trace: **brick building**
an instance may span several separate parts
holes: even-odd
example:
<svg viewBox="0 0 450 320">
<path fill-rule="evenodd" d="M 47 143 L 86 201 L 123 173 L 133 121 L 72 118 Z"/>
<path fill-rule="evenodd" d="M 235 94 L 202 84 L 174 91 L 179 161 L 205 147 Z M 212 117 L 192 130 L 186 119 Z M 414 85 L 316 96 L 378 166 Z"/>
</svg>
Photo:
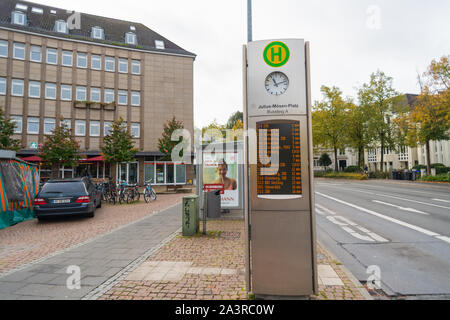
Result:
<svg viewBox="0 0 450 320">
<path fill-rule="evenodd" d="M 184 184 L 193 177 L 193 167 L 159 160 L 162 155 L 158 150 L 157 144 L 162 132 L 164 123 L 175 115 L 193 135 L 193 66 L 195 54 L 188 52 L 142 24 L 69 11 L 24 1 L 2 0 L 0 4 L 0 107 L 4 109 L 6 116 L 17 122 L 15 138 L 22 140 L 22 149 L 18 156 L 36 156 L 38 146 L 44 142 L 44 137 L 51 133 L 62 117 L 72 129 L 80 145 L 92 176 L 100 178 L 111 175 L 114 169 L 118 177 L 131 183 L 151 180 L 158 185 Z M 111 122 L 120 117 L 125 120 L 139 150 L 136 163 L 117 164 L 114 168 L 99 159 L 103 138 L 109 131 Z M 61 168 L 61 176 L 77 175 L 77 168 Z"/>
</svg>

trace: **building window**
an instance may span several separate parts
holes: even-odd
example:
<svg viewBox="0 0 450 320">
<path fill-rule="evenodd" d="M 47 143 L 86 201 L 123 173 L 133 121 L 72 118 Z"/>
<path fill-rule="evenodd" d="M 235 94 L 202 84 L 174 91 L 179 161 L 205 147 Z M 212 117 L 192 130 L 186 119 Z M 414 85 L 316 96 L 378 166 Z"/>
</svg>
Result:
<svg viewBox="0 0 450 320">
<path fill-rule="evenodd" d="M 14 131 L 14 133 L 22 133 L 22 117 L 20 116 L 11 116 L 11 121 L 16 124 Z"/>
<path fill-rule="evenodd" d="M 18 43 L 14 43 L 13 46 L 13 57 L 14 59 L 25 60 L 25 44 Z"/>
<path fill-rule="evenodd" d="M 140 92 L 131 92 L 131 102 L 132 106 L 139 106 L 141 105 L 140 100 Z"/>
<path fill-rule="evenodd" d="M 40 82 L 30 81 L 29 84 L 29 97 L 32 98 L 40 98 L 41 84 Z"/>
<path fill-rule="evenodd" d="M 106 136 L 110 134 L 112 130 L 112 123 L 110 122 L 104 122 L 104 136 Z"/>
<path fill-rule="evenodd" d="M 93 102 L 101 102 L 101 89 L 99 88 L 91 88 L 90 95 L 90 100 Z"/>
<path fill-rule="evenodd" d="M 49 135 L 53 134 L 54 130 L 55 130 L 55 123 L 56 123 L 55 119 L 45 118 L 44 121 L 44 134 Z"/>
<path fill-rule="evenodd" d="M 98 121 L 90 121 L 90 136 L 95 137 L 99 137 L 100 135 L 100 122 Z"/>
<path fill-rule="evenodd" d="M 134 184 L 138 182 L 138 172 L 139 172 L 138 168 L 138 163 L 134 162 L 136 163 L 122 163 L 118 164 L 117 168 L 118 170 L 118 176 L 120 180 L 120 181 L 124 181 L 128 184 Z"/>
<path fill-rule="evenodd" d="M 140 138 L 140 124 L 138 123 L 132 123 L 131 126 L 131 134 L 133 138 Z"/>
<path fill-rule="evenodd" d="M 27 129 L 27 133 L 30 134 L 39 134 L 39 118 L 31 117 L 28 118 Z"/>
<path fill-rule="evenodd" d="M 86 124 L 85 120 L 76 120 L 75 123 L 75 135 L 78 136 L 85 136 L 86 134 Z"/>
<path fill-rule="evenodd" d="M 70 51 L 63 51 L 62 54 L 62 64 L 63 66 L 67 66 L 72 67 L 73 63 L 73 53 Z"/>
<path fill-rule="evenodd" d="M 57 94 L 56 84 L 48 83 L 46 83 L 45 86 L 45 98 L 47 99 L 56 100 Z"/>
<path fill-rule="evenodd" d="M 47 48 L 47 61 L 46 59 L 47 64 L 57 64 L 58 60 L 57 51 L 57 49 L 55 49 Z"/>
<path fill-rule="evenodd" d="M 85 53 L 78 53 L 77 56 L 77 67 L 80 68 L 87 68 L 87 54 Z"/>
<path fill-rule="evenodd" d="M 140 61 L 134 60 L 133 60 L 131 64 L 132 72 L 132 74 L 140 75 L 141 73 L 141 66 Z"/>
<path fill-rule="evenodd" d="M 22 80 L 13 79 L 12 81 L 12 85 L 11 92 L 12 96 L 19 96 L 23 97 L 24 93 L 24 81 Z"/>
<path fill-rule="evenodd" d="M 71 129 L 71 120 L 65 119 L 66 120 L 61 120 L 60 122 L 60 126 L 65 126 L 69 129 Z"/>
<path fill-rule="evenodd" d="M 30 46 L 30 61 L 37 62 L 42 62 L 42 48 L 39 46 Z"/>
<path fill-rule="evenodd" d="M 161 49 L 161 50 L 165 49 L 165 46 L 164 41 L 159 40 L 155 40 L 155 45 L 156 49 Z"/>
<path fill-rule="evenodd" d="M 110 103 L 114 102 L 115 97 L 114 96 L 114 90 L 112 89 L 105 89 L 104 96 L 104 102 L 106 103 Z"/>
<path fill-rule="evenodd" d="M 6 78 L 0 78 L 0 95 L 6 95 L 7 86 L 6 82 L 7 84 Z"/>
<path fill-rule="evenodd" d="M 39 14 L 43 14 L 43 10 L 44 9 L 40 8 L 33 7 L 32 10 L 33 13 Z"/>
<path fill-rule="evenodd" d="M 91 38 L 96 39 L 104 40 L 104 30 L 100 27 L 92 27 L 91 36 Z"/>
<path fill-rule="evenodd" d="M 86 101 L 87 99 L 87 94 L 86 87 L 77 87 L 76 90 L 76 100 L 79 101 Z"/>
<path fill-rule="evenodd" d="M 119 72 L 122 73 L 128 73 L 128 59 L 119 59 Z"/>
<path fill-rule="evenodd" d="M 68 85 L 61 85 L 61 100 L 67 101 L 71 101 L 72 99 L 72 86 Z"/>
<path fill-rule="evenodd" d="M 105 60 L 105 70 L 110 72 L 114 72 L 115 70 L 115 58 L 111 57 L 106 57 Z"/>
<path fill-rule="evenodd" d="M 153 184 L 186 184 L 186 167 L 184 164 L 165 162 L 159 162 L 157 163 L 145 163 L 144 170 L 144 177 L 145 181 L 149 181 Z"/>
<path fill-rule="evenodd" d="M 12 17 L 11 22 L 14 24 L 25 26 L 26 24 L 26 16 L 23 12 L 17 11 L 13 11 L 12 13 Z"/>
<path fill-rule="evenodd" d="M 91 58 L 91 69 L 97 70 L 101 70 L 101 56 L 97 55 L 92 55 Z"/>
<path fill-rule="evenodd" d="M 4 58 L 8 57 L 8 41 L 0 40 L 0 57 L 6 57 Z"/>
<path fill-rule="evenodd" d="M 118 93 L 118 104 L 121 105 L 127 105 L 128 103 L 128 92 L 126 91 L 119 90 Z"/>
<path fill-rule="evenodd" d="M 68 33 L 68 25 L 66 21 L 62 20 L 57 20 L 55 23 L 55 31 L 59 33 Z"/>
<path fill-rule="evenodd" d="M 130 33 L 126 33 L 125 40 L 125 41 L 127 44 L 136 45 L 137 43 L 137 38 L 135 33 L 129 32 Z"/>
</svg>

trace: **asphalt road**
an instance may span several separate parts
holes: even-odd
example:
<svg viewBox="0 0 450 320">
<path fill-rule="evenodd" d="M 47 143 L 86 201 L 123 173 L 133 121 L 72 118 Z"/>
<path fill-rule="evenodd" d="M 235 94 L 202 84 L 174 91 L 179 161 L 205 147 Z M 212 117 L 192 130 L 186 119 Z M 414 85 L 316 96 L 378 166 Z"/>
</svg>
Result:
<svg viewBox="0 0 450 320">
<path fill-rule="evenodd" d="M 367 281 L 373 283 L 375 289 L 381 289 L 389 298 L 422 299 L 450 299 L 450 186 L 390 181 L 346 181 L 317 179 L 315 183 L 317 234 L 318 240 L 322 243 L 363 283 Z M 369 281 L 379 279 L 380 283 Z"/>
</svg>

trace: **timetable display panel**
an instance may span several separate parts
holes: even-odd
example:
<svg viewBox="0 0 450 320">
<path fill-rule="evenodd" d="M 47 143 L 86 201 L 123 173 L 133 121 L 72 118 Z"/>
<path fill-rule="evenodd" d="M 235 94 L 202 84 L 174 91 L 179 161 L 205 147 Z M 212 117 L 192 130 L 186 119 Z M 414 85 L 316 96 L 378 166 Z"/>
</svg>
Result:
<svg viewBox="0 0 450 320">
<path fill-rule="evenodd" d="M 300 122 L 296 121 L 269 121 L 257 123 L 257 158 L 257 192 L 258 196 L 302 196 L 301 156 L 300 127 Z M 278 158 L 278 163 L 271 163 L 277 160 Z"/>
</svg>

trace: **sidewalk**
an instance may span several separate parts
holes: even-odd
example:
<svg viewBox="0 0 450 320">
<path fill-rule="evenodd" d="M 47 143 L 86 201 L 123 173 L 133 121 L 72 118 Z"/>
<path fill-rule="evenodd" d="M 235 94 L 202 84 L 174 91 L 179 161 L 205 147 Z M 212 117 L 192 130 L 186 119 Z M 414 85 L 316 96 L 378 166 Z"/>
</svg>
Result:
<svg viewBox="0 0 450 320">
<path fill-rule="evenodd" d="M 222 220 L 208 221 L 207 226 L 208 234 L 204 236 L 200 234 L 191 238 L 181 236 L 181 205 L 177 204 L 112 231 L 48 256 L 16 269 L 11 270 L 0 276 L 0 299 L 7 300 L 38 299 L 43 300 L 55 299 L 116 300 L 146 299 L 205 300 L 221 299 L 244 300 L 253 298 L 246 292 L 245 275 L 245 253 L 244 220 Z M 319 245 L 318 249 L 319 275 L 319 294 L 310 299 L 358 299 L 371 298 L 353 283 L 341 265 Z M 72 274 L 67 272 L 70 265 L 80 267 L 81 289 L 71 290 L 66 286 Z"/>
</svg>

